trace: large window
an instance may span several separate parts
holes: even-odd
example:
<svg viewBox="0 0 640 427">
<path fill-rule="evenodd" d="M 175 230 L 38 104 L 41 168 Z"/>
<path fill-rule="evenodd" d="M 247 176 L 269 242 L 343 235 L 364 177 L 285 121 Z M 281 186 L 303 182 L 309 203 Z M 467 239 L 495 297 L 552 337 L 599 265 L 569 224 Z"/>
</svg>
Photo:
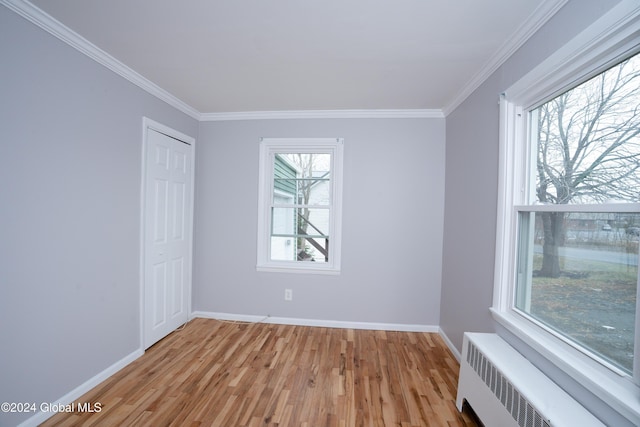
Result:
<svg viewBox="0 0 640 427">
<path fill-rule="evenodd" d="M 277 139 L 271 138 L 261 141 L 259 236 L 258 241 L 258 269 L 265 270 L 336 273 L 340 270 L 340 227 L 342 139 Z"/>
<path fill-rule="evenodd" d="M 637 3 L 623 2 L 506 91 L 501 98 L 501 149 L 494 302 L 492 312 L 496 320 L 576 380 L 635 423 L 640 422 L 640 403 L 636 398 L 640 376 L 640 346 L 638 270 L 640 226 L 640 54 L 640 40 L 637 17 L 640 13 Z"/>
<path fill-rule="evenodd" d="M 638 275 L 638 244 L 640 188 L 640 56 L 636 55 L 619 63 L 581 84 L 526 112 L 531 145 L 525 160 L 532 176 L 525 177 L 525 182 L 530 182 L 523 198 L 523 205 L 517 206 L 519 228 L 518 263 L 515 308 L 597 357 L 629 374 L 633 371 L 636 299 Z"/>
</svg>

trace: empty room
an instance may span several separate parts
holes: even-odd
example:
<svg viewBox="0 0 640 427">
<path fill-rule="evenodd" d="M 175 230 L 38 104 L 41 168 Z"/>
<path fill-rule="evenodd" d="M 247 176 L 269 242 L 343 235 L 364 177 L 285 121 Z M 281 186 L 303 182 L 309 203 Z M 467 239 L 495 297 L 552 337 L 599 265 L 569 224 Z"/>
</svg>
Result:
<svg viewBox="0 0 640 427">
<path fill-rule="evenodd" d="M 640 221 L 640 3 L 636 0 L 400 0 L 300 1 L 0 0 L 0 119 L 2 138 L 0 205 L 0 426 L 140 425 L 259 426 L 640 426 L 640 301 L 637 297 Z"/>
</svg>

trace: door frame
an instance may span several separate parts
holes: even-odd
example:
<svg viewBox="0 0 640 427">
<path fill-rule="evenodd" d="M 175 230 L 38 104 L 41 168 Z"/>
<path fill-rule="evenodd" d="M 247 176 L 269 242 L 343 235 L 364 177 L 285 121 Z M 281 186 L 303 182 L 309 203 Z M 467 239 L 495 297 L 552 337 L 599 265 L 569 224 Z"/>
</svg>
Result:
<svg viewBox="0 0 640 427">
<path fill-rule="evenodd" d="M 146 185 L 148 138 L 149 129 L 158 132 L 182 142 L 189 144 L 191 148 L 190 152 L 191 170 L 190 176 L 191 182 L 189 207 L 191 213 L 188 218 L 187 231 L 189 254 L 187 292 L 187 308 L 188 320 L 191 320 L 192 306 L 193 240 L 195 177 L 195 139 L 174 129 L 153 120 L 144 116 L 142 122 L 141 179 L 140 206 L 140 232 L 139 289 L 139 336 L 140 348 L 143 352 L 146 350 L 145 343 L 145 285 L 146 279 L 145 274 L 146 252 L 145 241 Z"/>
</svg>

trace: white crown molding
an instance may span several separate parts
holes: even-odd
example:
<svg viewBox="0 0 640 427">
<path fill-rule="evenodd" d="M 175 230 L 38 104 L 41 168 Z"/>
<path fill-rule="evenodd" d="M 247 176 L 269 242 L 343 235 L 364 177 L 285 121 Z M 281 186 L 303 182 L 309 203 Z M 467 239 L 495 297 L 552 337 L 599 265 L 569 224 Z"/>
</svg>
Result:
<svg viewBox="0 0 640 427">
<path fill-rule="evenodd" d="M 545 0 L 530 17 L 492 57 L 487 63 L 461 90 L 443 109 L 383 109 L 361 110 L 308 110 L 201 113 L 192 107 L 149 80 L 67 27 L 27 0 L 0 0 L 0 3 L 82 53 L 156 97 L 193 118 L 200 121 L 262 120 L 285 119 L 313 119 L 372 118 L 376 119 L 397 118 L 444 118 L 458 106 L 475 90 L 569 0 Z"/>
<path fill-rule="evenodd" d="M 25 0 L 0 0 L 0 3 L 16 13 L 92 59 L 133 83 L 147 92 L 195 119 L 201 121 L 258 120 L 285 119 L 349 118 L 444 118 L 443 110 L 429 109 L 398 109 L 362 110 L 316 110 L 282 111 L 229 112 L 215 113 L 201 113 L 152 82 L 58 21 L 36 6 Z"/>
<path fill-rule="evenodd" d="M 441 110 L 431 109 L 375 109 L 371 110 L 305 110 L 271 111 L 235 112 L 207 113 L 200 114 L 200 121 L 220 121 L 243 120 L 262 120 L 285 119 L 335 119 L 374 118 L 378 119 L 395 118 L 444 118 L 444 114 Z"/>
<path fill-rule="evenodd" d="M 199 119 L 200 113 L 190 106 L 150 81 L 90 42 L 58 21 L 36 6 L 25 0 L 0 0 L 0 3 L 16 13 L 102 65 L 170 105 L 195 119 Z"/>
<path fill-rule="evenodd" d="M 539 5 L 533 13 L 498 50 L 481 69 L 458 93 L 443 109 L 445 117 L 453 111 L 485 81 L 534 34 L 552 17 L 569 1 L 567 0 L 546 0 Z"/>
</svg>

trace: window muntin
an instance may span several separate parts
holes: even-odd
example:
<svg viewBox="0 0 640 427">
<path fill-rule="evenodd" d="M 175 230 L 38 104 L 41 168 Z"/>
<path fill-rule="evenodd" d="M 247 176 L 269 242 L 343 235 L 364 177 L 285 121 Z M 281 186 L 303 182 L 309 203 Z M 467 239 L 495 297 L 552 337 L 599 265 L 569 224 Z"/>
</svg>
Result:
<svg viewBox="0 0 640 427">
<path fill-rule="evenodd" d="M 638 272 L 638 240 L 635 231 L 640 224 L 637 203 L 640 199 L 640 56 L 634 56 L 529 111 L 527 119 L 530 137 L 529 148 L 522 151 L 525 161 L 523 205 L 517 206 L 518 242 L 516 248 L 516 285 L 512 301 L 515 310 L 595 359 L 615 369 L 632 376 L 634 363 Z"/>
<path fill-rule="evenodd" d="M 340 230 L 342 139 L 262 139 L 261 148 L 261 181 L 258 262 L 258 270 L 338 272 L 340 263 Z"/>
</svg>

